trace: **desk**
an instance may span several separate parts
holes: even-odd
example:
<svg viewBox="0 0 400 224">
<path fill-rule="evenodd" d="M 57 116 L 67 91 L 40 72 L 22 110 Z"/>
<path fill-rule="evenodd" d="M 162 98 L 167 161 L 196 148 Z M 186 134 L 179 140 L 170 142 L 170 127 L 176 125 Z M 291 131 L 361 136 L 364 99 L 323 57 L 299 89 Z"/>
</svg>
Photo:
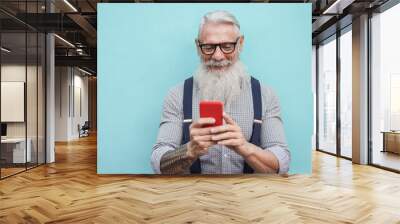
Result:
<svg viewBox="0 0 400 224">
<path fill-rule="evenodd" d="M 400 131 L 388 131 L 384 132 L 380 132 L 383 133 L 383 151 L 381 152 L 390 152 L 398 154 L 400 154 Z"/>
<path fill-rule="evenodd" d="M 5 139 L 1 139 L 2 150 L 1 154 L 3 158 L 4 159 L 5 159 L 7 163 L 20 163 L 31 162 L 31 148 L 32 142 L 30 138 L 27 138 L 27 149 L 25 152 L 25 138 L 7 138 Z M 24 160 L 27 158 L 27 161 Z"/>
</svg>

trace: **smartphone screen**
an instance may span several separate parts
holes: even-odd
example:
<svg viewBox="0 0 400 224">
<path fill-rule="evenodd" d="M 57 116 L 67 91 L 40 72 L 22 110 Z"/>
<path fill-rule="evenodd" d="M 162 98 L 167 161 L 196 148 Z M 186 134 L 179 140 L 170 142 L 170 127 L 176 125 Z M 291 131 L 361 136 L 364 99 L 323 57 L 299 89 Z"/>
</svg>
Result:
<svg viewBox="0 0 400 224">
<path fill-rule="evenodd" d="M 214 125 L 208 125 L 204 127 L 209 127 L 222 125 L 223 121 L 223 102 L 219 101 L 201 101 L 200 104 L 200 118 L 214 118 L 216 122 L 215 123 Z"/>
</svg>

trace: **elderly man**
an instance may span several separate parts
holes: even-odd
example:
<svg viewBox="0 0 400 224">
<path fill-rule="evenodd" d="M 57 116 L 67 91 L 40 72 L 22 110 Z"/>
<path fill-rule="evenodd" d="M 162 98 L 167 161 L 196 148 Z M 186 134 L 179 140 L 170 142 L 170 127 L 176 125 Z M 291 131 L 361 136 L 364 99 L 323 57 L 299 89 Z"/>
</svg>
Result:
<svg viewBox="0 0 400 224">
<path fill-rule="evenodd" d="M 239 59 L 239 55 L 243 47 L 244 38 L 240 31 L 239 23 L 233 15 L 225 11 L 216 11 L 208 13 L 202 18 L 196 43 L 198 53 L 201 59 L 201 64 L 192 78 L 187 79 L 185 83 L 172 88 L 165 99 L 157 141 L 153 148 L 151 160 L 155 173 L 168 174 L 186 174 L 193 173 L 216 174 L 262 173 L 287 173 L 289 169 L 290 155 L 285 139 L 278 98 L 270 88 L 260 85 L 258 81 L 247 73 L 245 67 Z M 199 118 L 199 102 L 203 100 L 216 100 L 224 102 L 224 125 L 213 127 L 207 126 L 215 122 L 213 118 Z"/>
</svg>

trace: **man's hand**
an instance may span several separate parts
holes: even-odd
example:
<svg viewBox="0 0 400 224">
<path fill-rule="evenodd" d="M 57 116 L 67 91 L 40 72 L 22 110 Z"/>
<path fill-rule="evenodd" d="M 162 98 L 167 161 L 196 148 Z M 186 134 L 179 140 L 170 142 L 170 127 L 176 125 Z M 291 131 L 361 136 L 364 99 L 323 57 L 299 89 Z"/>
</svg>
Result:
<svg viewBox="0 0 400 224">
<path fill-rule="evenodd" d="M 216 119 L 212 118 L 200 118 L 198 121 L 194 122 L 190 125 L 190 141 L 188 144 L 187 156 L 191 158 L 192 159 L 196 159 L 200 156 L 208 153 L 208 148 L 211 146 L 216 144 L 216 142 L 212 140 L 211 129 L 213 127 L 208 127 L 206 128 L 202 126 L 207 125 L 214 124 Z"/>
<path fill-rule="evenodd" d="M 217 142 L 217 144 L 224 145 L 240 154 L 244 151 L 246 147 L 244 146 L 248 143 L 243 134 L 240 127 L 237 124 L 228 114 L 224 113 L 223 115 L 224 121 L 225 119 L 226 124 L 222 126 L 214 127 L 211 130 L 212 136 L 212 140 Z"/>
</svg>

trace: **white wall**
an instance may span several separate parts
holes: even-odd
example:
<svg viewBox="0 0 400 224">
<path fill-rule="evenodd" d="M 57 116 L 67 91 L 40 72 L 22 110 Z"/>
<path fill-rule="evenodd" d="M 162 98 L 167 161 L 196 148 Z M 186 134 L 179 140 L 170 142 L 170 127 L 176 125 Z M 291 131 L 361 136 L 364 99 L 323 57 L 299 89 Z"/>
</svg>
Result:
<svg viewBox="0 0 400 224">
<path fill-rule="evenodd" d="M 68 67 L 56 67 L 55 100 L 55 120 L 56 125 L 55 138 L 56 141 L 67 141 L 79 138 L 78 128 L 78 124 L 83 125 L 88 119 L 88 77 L 86 76 L 76 68 Z"/>
<path fill-rule="evenodd" d="M 69 96 L 68 96 L 70 80 L 69 69 L 66 67 L 56 67 L 55 70 L 55 141 L 68 141 L 68 131 L 69 127 L 68 124 L 69 110 L 68 112 L 69 105 L 68 100 L 69 102 Z"/>
<path fill-rule="evenodd" d="M 75 111 L 74 118 L 72 121 L 72 127 L 74 127 L 72 130 L 72 135 L 76 137 L 79 135 L 77 127 L 79 123 L 81 126 L 86 122 L 84 121 L 88 121 L 88 77 L 86 76 L 82 77 L 80 72 L 79 75 L 75 75 L 74 80 L 75 92 L 75 108 L 74 106 Z M 78 97 L 80 94 L 80 100 Z M 80 105 L 79 103 L 78 101 L 80 101 Z"/>
</svg>

